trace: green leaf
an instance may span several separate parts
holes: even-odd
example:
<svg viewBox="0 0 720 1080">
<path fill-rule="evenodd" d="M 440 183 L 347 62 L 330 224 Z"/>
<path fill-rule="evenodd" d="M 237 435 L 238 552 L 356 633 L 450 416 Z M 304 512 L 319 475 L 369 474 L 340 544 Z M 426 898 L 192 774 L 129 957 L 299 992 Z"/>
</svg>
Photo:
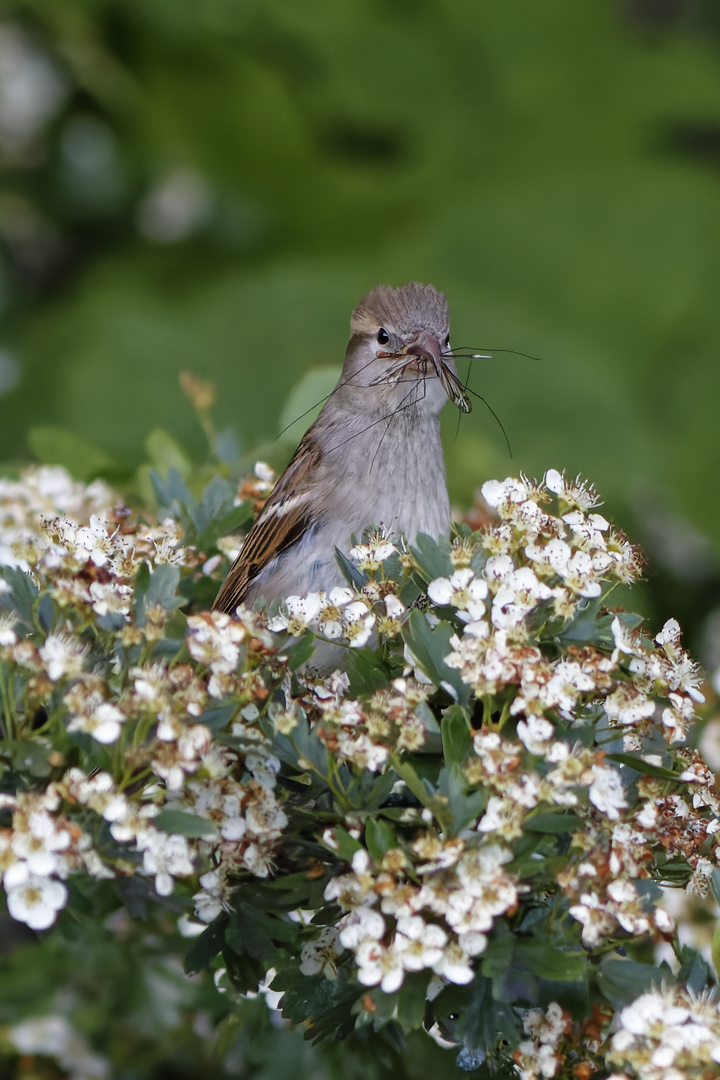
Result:
<svg viewBox="0 0 720 1080">
<path fill-rule="evenodd" d="M 358 569 L 358 567 L 346 557 L 344 553 L 336 546 L 334 550 L 336 560 L 344 577 L 350 585 L 360 589 L 367 583 L 369 579 L 368 575 Z"/>
<path fill-rule="evenodd" d="M 202 539 L 206 545 L 210 534 L 214 540 L 233 533 L 243 527 L 253 517 L 253 506 L 251 500 L 247 500 L 239 505 L 234 507 L 221 517 L 211 523 L 211 528 L 205 532 Z"/>
<path fill-rule="evenodd" d="M 367 647 L 360 649 L 348 649 L 347 654 L 346 670 L 350 680 L 348 691 L 349 696 L 356 698 L 362 695 L 370 694 L 389 685 L 390 677 L 386 668 L 377 652 L 373 649 Z"/>
<path fill-rule="evenodd" d="M 335 826 L 333 833 L 338 846 L 337 855 L 344 861 L 351 862 L 354 855 L 362 846 L 358 840 L 353 837 L 341 826 Z"/>
<path fill-rule="evenodd" d="M 165 429 L 155 429 L 145 438 L 145 448 L 151 463 L 161 474 L 166 475 L 174 470 L 182 477 L 188 477 L 192 471 L 192 465 L 181 445 Z"/>
<path fill-rule="evenodd" d="M 38 596 L 38 590 L 29 574 L 18 569 L 7 566 L 0 566 L 0 577 L 10 587 L 10 591 L 0 591 L 0 609 L 13 612 L 18 615 L 25 627 L 29 630 L 34 630 L 33 613 L 34 606 Z"/>
<path fill-rule="evenodd" d="M 711 948 L 711 957 L 716 978 L 720 982 L 720 920 L 717 920 L 713 932 Z"/>
<path fill-rule="evenodd" d="M 571 813 L 551 812 L 542 812 L 527 818 L 523 824 L 523 828 L 526 832 L 555 833 L 571 832 L 583 824 L 583 820 Z"/>
<path fill-rule="evenodd" d="M 393 758 L 393 768 L 397 774 L 405 783 L 421 804 L 431 810 L 441 824 L 449 830 L 452 826 L 452 819 L 445 800 L 438 799 L 435 789 L 428 780 L 420 777 L 416 771 L 406 759 Z"/>
<path fill-rule="evenodd" d="M 51 774 L 52 768 L 48 760 L 49 748 L 39 741 L 29 739 L 25 740 L 0 740 L 0 755 L 9 758 L 15 770 L 20 773 L 25 773 L 38 778 L 44 778 Z"/>
<path fill-rule="evenodd" d="M 443 714 L 441 725 L 443 755 L 445 763 L 461 765 L 471 753 L 473 745 L 468 711 L 460 706 L 454 705 L 447 709 Z"/>
<path fill-rule="evenodd" d="M 451 1029 L 468 1050 L 493 1054 L 501 1043 L 506 1042 L 511 1050 L 517 1045 L 521 1036 L 520 1026 L 513 1009 L 508 1005 L 493 998 L 493 981 L 479 974 L 468 987 L 451 987 L 441 993 L 433 1006 L 434 1016 L 443 1017 L 449 1014 L 454 1017 Z"/>
<path fill-rule="evenodd" d="M 298 639 L 288 639 L 291 643 L 289 647 L 282 649 L 283 655 L 288 656 L 288 667 L 290 671 L 296 671 L 305 663 L 310 659 L 314 652 L 316 639 L 314 634 L 308 630 Z"/>
<path fill-rule="evenodd" d="M 710 884 L 711 892 L 716 904 L 720 906 L 720 869 L 716 867 L 712 871 L 710 878 Z"/>
<path fill-rule="evenodd" d="M 555 981 L 580 982 L 587 980 L 589 961 L 589 955 L 585 950 L 560 948 L 547 941 L 530 938 L 516 941 L 513 958 L 514 962 L 520 963 L 534 973 L 547 980 Z"/>
<path fill-rule="evenodd" d="M 703 956 L 690 946 L 682 944 L 677 952 L 681 962 L 677 975 L 678 982 L 686 984 L 689 990 L 696 995 L 710 987 L 716 988 L 712 972 Z"/>
<path fill-rule="evenodd" d="M 432 630 L 424 613 L 416 609 L 411 612 L 408 620 L 402 629 L 402 637 L 410 652 L 424 672 L 437 686 L 442 686 L 460 705 L 468 705 L 470 698 L 470 688 L 463 683 L 458 671 L 447 666 L 444 659 L 452 650 L 449 642 L 455 631 L 449 623 L 442 622 Z"/>
<path fill-rule="evenodd" d="M 75 479 L 86 482 L 114 465 L 112 458 L 73 432 L 62 427 L 46 426 L 37 426 L 30 429 L 27 436 L 28 445 L 37 459 L 43 463 L 63 466 Z"/>
<path fill-rule="evenodd" d="M 213 822 L 188 812 L 170 809 L 164 809 L 152 819 L 152 824 L 160 830 L 169 834 L 176 834 L 190 838 L 217 839 L 219 834 L 217 826 Z"/>
<path fill-rule="evenodd" d="M 161 511 L 166 510 L 170 512 L 179 511 L 181 519 L 185 522 L 189 521 L 189 510 L 194 507 L 195 502 L 180 473 L 176 468 L 170 468 L 166 479 L 162 478 L 156 470 L 151 470 L 151 480 L 156 500 Z"/>
<path fill-rule="evenodd" d="M 344 767 L 338 770 L 337 779 L 342 784 L 346 801 L 349 806 L 359 811 L 372 812 L 376 811 L 385 804 L 391 794 L 396 778 L 392 771 L 378 775 L 366 770 L 351 772 Z"/>
<path fill-rule="evenodd" d="M 187 975 L 195 975 L 209 966 L 220 952 L 224 943 L 225 928 L 228 922 L 228 917 L 224 912 L 211 923 L 195 941 L 186 955 L 184 963 L 184 970 Z"/>
<path fill-rule="evenodd" d="M 365 825 L 365 839 L 369 853 L 375 863 L 379 864 L 387 851 L 398 846 L 397 838 L 393 829 L 389 823 L 380 817 L 368 819 Z"/>
<path fill-rule="evenodd" d="M 654 765 L 645 761 L 638 755 L 630 753 L 611 753 L 606 755 L 607 759 L 629 767 L 639 773 L 663 779 L 678 781 L 680 774 L 670 769 Z"/>
<path fill-rule="evenodd" d="M 451 576 L 455 568 L 450 558 L 451 550 L 451 544 L 445 536 L 436 540 L 427 534 L 421 533 L 416 538 L 415 545 L 411 546 L 411 552 L 426 581 L 429 582 L 437 578 Z"/>
<path fill-rule="evenodd" d="M 240 955 L 246 950 L 251 957 L 271 964 L 279 947 L 276 943 L 286 943 L 293 942 L 301 931 L 300 925 L 284 917 L 278 917 L 244 901 L 238 901 L 235 905 L 225 932 L 226 943 Z"/>
<path fill-rule="evenodd" d="M 139 567 L 135 578 L 134 593 L 134 604 L 137 622 L 141 626 L 145 624 L 145 609 L 144 600 L 149 586 L 150 578 L 150 569 L 144 561 Z"/>
<path fill-rule="evenodd" d="M 407 975 L 399 992 L 397 1003 L 397 1014 L 398 1020 L 404 1032 L 409 1033 L 419 1029 L 422 1024 L 425 1012 L 426 997 L 429 978 L 428 972 Z"/>
<path fill-rule="evenodd" d="M 343 974 L 331 981 L 322 975 L 305 976 L 295 967 L 279 971 L 271 985 L 271 989 L 284 992 L 280 1006 L 283 1016 L 297 1027 L 311 1021 L 306 1035 L 315 1043 L 331 1037 L 337 1039 L 346 1037 L 355 1026 L 355 1018 L 352 1014 L 352 1007 L 360 996 L 367 991 L 355 982 L 348 982 Z"/>
<path fill-rule="evenodd" d="M 423 754 L 439 755 L 442 750 L 442 731 L 434 714 L 426 702 L 422 701 L 416 705 L 413 711 L 415 716 L 423 723 L 425 741 L 422 746 L 418 748 L 417 752 Z"/>
<path fill-rule="evenodd" d="M 468 782 L 458 764 L 441 769 L 439 780 L 439 792 L 445 799 L 446 807 L 445 816 L 449 815 L 450 821 L 446 823 L 446 828 L 450 835 L 457 835 L 467 826 L 475 822 L 486 806 L 487 800 L 487 789 L 483 787 L 469 791 Z"/>
<path fill-rule="evenodd" d="M 632 960 L 606 959 L 597 967 L 596 980 L 599 988 L 616 1010 L 623 1008 L 652 986 L 660 986 L 663 981 L 674 982 L 671 970 L 665 962 L 659 965 L 640 963 Z"/>
<path fill-rule="evenodd" d="M 168 611 L 174 611 L 188 602 L 186 598 L 177 595 L 177 590 L 180 579 L 180 569 L 171 563 L 163 563 L 150 572 L 145 564 L 142 564 L 136 576 L 134 597 L 137 623 L 141 627 L 145 625 L 148 609 L 158 604 Z M 177 642 L 173 647 L 177 650 Z"/>
<path fill-rule="evenodd" d="M 214 544 L 218 538 L 239 528 L 251 518 L 253 513 L 252 500 L 247 500 L 239 506 L 234 505 L 235 489 L 228 481 L 219 475 L 214 475 L 204 489 L 200 501 L 191 505 L 186 503 L 186 507 L 191 523 L 186 542 L 193 542 L 201 549 L 207 548 Z"/>
<path fill-rule="evenodd" d="M 284 403 L 279 420 L 279 429 L 278 439 L 296 446 L 301 434 L 310 427 L 326 399 L 335 387 L 342 370 L 340 365 L 324 365 L 311 367 L 292 388 Z"/>
<path fill-rule="evenodd" d="M 314 732 L 310 731 L 306 720 L 301 718 L 286 740 L 291 744 L 296 753 L 296 760 L 302 759 L 310 764 L 321 777 L 327 778 L 330 768 L 330 758 L 328 748 L 317 736 Z"/>
<path fill-rule="evenodd" d="M 612 649 L 614 645 L 614 638 L 611 630 L 614 614 L 599 615 L 603 600 L 603 596 L 585 602 L 584 606 L 579 605 L 577 614 L 563 628 L 553 639 L 562 646 L 585 644 L 591 644 L 601 649 Z"/>
<path fill-rule="evenodd" d="M 231 721 L 238 712 L 239 706 L 236 702 L 232 704 L 213 709 L 207 710 L 198 717 L 197 722 L 204 725 L 214 732 L 219 732 L 227 728 Z"/>
</svg>

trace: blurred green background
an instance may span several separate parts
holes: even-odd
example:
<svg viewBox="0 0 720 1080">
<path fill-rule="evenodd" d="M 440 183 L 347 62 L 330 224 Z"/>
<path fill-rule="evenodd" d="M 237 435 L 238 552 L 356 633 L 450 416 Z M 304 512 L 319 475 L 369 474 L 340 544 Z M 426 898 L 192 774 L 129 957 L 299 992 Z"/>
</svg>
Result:
<svg viewBox="0 0 720 1080">
<path fill-rule="evenodd" d="M 481 402 L 462 423 L 447 415 L 447 450 L 452 496 L 461 507 L 486 477 L 556 467 L 594 479 L 609 511 L 650 553 L 652 584 L 646 603 L 654 619 L 679 614 L 711 667 L 715 660 L 703 626 L 718 597 L 719 503 L 714 482 L 720 439 L 720 11 L 716 0 L 552 0 L 202 0 L 20 0 L 0 4 L 0 148 L 4 174 L 0 208 L 0 460 L 28 459 L 42 444 L 26 435 L 36 425 L 68 428 L 129 470 L 146 457 L 144 439 L 153 428 L 164 427 L 200 459 L 205 452 L 202 432 L 177 383 L 184 368 L 218 383 L 217 426 L 233 429 L 248 460 L 256 450 L 280 466 L 300 437 L 302 424 L 272 446 L 289 392 L 309 370 L 341 364 L 352 307 L 378 282 L 431 281 L 450 297 L 453 343 L 529 353 L 535 360 L 501 352 L 473 364 L 469 383 L 501 417 L 514 451 L 511 461 L 498 427 Z"/>
</svg>

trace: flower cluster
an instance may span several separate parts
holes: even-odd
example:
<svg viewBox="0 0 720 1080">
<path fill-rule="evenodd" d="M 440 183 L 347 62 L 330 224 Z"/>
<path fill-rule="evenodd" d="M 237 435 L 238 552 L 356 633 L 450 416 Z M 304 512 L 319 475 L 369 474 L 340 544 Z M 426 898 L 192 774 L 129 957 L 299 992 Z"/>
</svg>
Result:
<svg viewBox="0 0 720 1080">
<path fill-rule="evenodd" d="M 5 610 L 0 627 L 0 677 L 7 752 L 16 770 L 25 764 L 36 777 L 33 790 L 0 795 L 0 805 L 12 813 L 8 826 L 0 831 L 0 864 L 10 914 L 37 930 L 51 926 L 68 899 L 67 876 L 82 872 L 99 880 L 137 871 L 153 879 L 158 896 L 170 895 L 178 878 L 200 879 L 195 905 L 198 916 L 209 921 L 228 903 L 232 877 L 242 871 L 267 878 L 286 819 L 275 794 L 278 763 L 255 721 L 268 692 L 256 662 L 263 634 L 249 615 L 245 624 L 219 614 L 184 617 L 188 638 L 171 636 L 167 625 L 186 601 L 176 593 L 182 571 L 200 573 L 201 557 L 182 543 L 182 525 L 170 516 L 161 523 L 134 520 L 104 484 L 78 485 L 61 468 L 27 470 L 20 483 L 2 481 L 0 500 L 4 544 L 0 560 L 0 603 Z M 232 746 L 218 742 L 202 719 L 213 700 L 232 700 L 227 727 Z M 73 744 L 90 752 L 96 765 L 90 773 L 67 765 Z M 97 830 L 103 821 L 113 850 Z M 190 661 L 179 658 L 185 648 Z"/>
<path fill-rule="evenodd" d="M 626 1079 L 635 1077 L 639 1080 L 685 1080 L 689 1077 L 720 1076 L 720 1007 L 717 1000 L 706 995 L 696 996 L 679 987 L 655 989 L 641 995 L 619 1013 L 617 1029 L 611 1040 L 611 1049 L 607 1056 L 608 1063 L 629 1071 L 615 1074 Z"/>
<path fill-rule="evenodd" d="M 0 806 L 12 810 L 12 827 L 0 830 L 0 865 L 9 914 L 36 930 L 45 929 L 54 922 L 58 911 L 66 905 L 68 893 L 62 879 L 82 869 L 95 876 L 102 877 L 105 871 L 93 848 L 90 837 L 65 815 L 56 813 L 61 803 L 60 792 L 52 785 L 42 793 L 27 792 L 0 796 Z"/>
<path fill-rule="evenodd" d="M 360 983 L 369 986 L 380 985 L 388 994 L 400 988 L 406 973 L 428 970 L 452 983 L 465 984 L 474 978 L 470 959 L 484 953 L 495 918 L 517 907 L 520 883 L 504 867 L 513 857 L 507 849 L 494 844 L 483 844 L 463 850 L 464 843 L 444 844 L 435 834 L 419 833 L 412 846 L 412 854 L 425 863 L 418 866 L 419 884 L 409 877 L 412 863 L 400 849 L 389 849 L 380 862 L 379 872 L 375 872 L 368 852 L 359 848 L 352 860 L 352 873 L 333 878 L 326 887 L 325 900 L 338 902 L 346 914 L 338 924 L 340 945 L 354 951 Z M 330 833 L 325 839 L 332 849 L 334 839 Z"/>
<path fill-rule="evenodd" d="M 285 610 L 267 621 L 268 629 L 300 636 L 310 629 L 320 639 L 355 649 L 365 647 L 376 632 L 383 639 L 391 639 L 397 636 L 407 612 L 406 607 L 400 598 L 398 583 L 384 576 L 383 567 L 391 559 L 400 562 L 400 551 L 383 530 L 370 533 L 367 543 L 354 546 L 348 553 L 366 583 L 360 587 L 337 587 L 328 592 L 313 592 L 304 597 L 291 595 L 285 602 Z M 321 662 L 322 667 L 341 664 L 342 658 L 337 652 L 331 652 L 332 662 Z M 409 564 L 406 556 L 405 565 Z"/>
<path fill-rule="evenodd" d="M 681 647 L 679 625 L 671 619 L 652 638 L 635 616 L 606 608 L 613 587 L 636 577 L 641 563 L 632 546 L 598 513 L 595 492 L 552 471 L 541 485 L 522 478 L 487 483 L 482 492 L 496 519 L 475 531 L 461 524 L 450 538 L 417 537 L 414 544 L 376 529 L 341 559 L 347 585 L 228 614 L 207 610 L 239 542 L 223 534 L 245 523 L 269 492 L 273 476 L 262 467 L 238 491 L 216 477 L 197 500 L 178 478 L 157 482 L 158 512 L 136 516 L 104 484 L 77 485 L 61 470 L 40 468 L 0 487 L 0 869 L 10 915 L 37 930 L 48 930 L 86 881 L 108 911 L 122 902 L 115 883 L 136 875 L 159 904 L 170 896 L 188 934 L 207 928 L 189 954 L 189 971 L 212 965 L 225 985 L 253 993 L 271 968 L 285 1015 L 334 1035 L 394 1017 L 409 1030 L 421 1021 L 476 1062 L 492 1055 L 527 1079 L 617 1066 L 639 1080 L 654 1080 L 658 1062 L 692 1076 L 694 1045 L 707 1049 L 700 1027 L 715 1032 L 714 1002 L 684 990 L 689 946 L 681 944 L 661 886 L 708 898 L 720 885 L 720 805 L 714 775 L 687 739 L 701 698 L 699 671 Z M 672 997 L 683 1011 L 678 1043 L 642 1003 Z M 711 982 L 706 962 L 698 955 L 692 966 L 694 990 Z M 554 991 L 558 983 L 586 1009 L 583 1019 Z M 653 947 L 663 962 L 646 963 Z"/>
</svg>

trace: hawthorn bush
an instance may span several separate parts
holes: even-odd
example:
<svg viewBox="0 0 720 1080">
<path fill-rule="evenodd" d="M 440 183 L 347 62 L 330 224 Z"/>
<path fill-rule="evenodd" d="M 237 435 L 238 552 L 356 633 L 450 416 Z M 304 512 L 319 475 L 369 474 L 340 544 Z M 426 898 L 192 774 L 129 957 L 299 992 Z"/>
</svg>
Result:
<svg viewBox="0 0 720 1080">
<path fill-rule="evenodd" d="M 690 741 L 701 675 L 682 648 L 676 621 L 650 631 L 635 614 L 612 610 L 612 591 L 637 579 L 641 560 L 632 545 L 598 513 L 595 491 L 550 469 L 541 483 L 521 477 L 483 485 L 483 527 L 458 524 L 448 538 L 401 546 L 373 524 L 340 559 L 347 586 L 224 615 L 208 609 L 240 543 L 237 538 L 272 489 L 273 473 L 260 463 L 239 485 L 218 474 L 202 485 L 173 468 L 152 474 L 152 491 L 131 506 L 102 480 L 79 484 L 60 466 L 35 466 L 0 482 L 0 683 L 3 732 L 0 750 L 0 862 L 8 915 L 3 923 L 6 971 L 0 1006 L 5 1057 L 19 1077 L 40 1058 L 70 1077 L 155 1075 L 154 1070 L 273 1075 L 419 1075 L 437 1058 L 479 1076 L 675 1078 L 720 1076 L 720 1007 L 712 964 L 682 940 L 665 900 L 669 890 L 720 897 L 719 801 L 713 774 Z M 317 639 L 342 647 L 346 661 L 333 674 L 312 669 Z M 328 1042 L 320 1057 L 298 1048 L 299 1031 L 312 1043 Z M 357 1051 L 354 1067 L 332 1047 L 343 1040 Z"/>
</svg>

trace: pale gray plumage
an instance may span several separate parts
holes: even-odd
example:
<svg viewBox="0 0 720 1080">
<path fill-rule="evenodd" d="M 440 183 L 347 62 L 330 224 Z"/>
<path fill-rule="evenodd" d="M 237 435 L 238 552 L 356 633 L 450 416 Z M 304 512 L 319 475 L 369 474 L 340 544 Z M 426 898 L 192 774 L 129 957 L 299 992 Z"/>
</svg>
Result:
<svg viewBox="0 0 720 1080">
<path fill-rule="evenodd" d="M 398 538 L 402 533 L 411 543 L 420 531 L 436 537 L 449 532 L 450 514 L 438 415 L 450 396 L 461 409 L 469 412 L 470 405 L 459 381 L 449 347 L 449 319 L 446 298 L 433 287 L 412 283 L 396 289 L 381 285 L 366 295 L 352 314 L 350 339 L 340 380 L 279 480 L 247 538 L 215 601 L 214 608 L 232 613 L 240 602 L 302 594 L 345 584 L 334 554 L 335 546 L 347 553 L 353 533 L 358 539 L 368 525 L 382 525 Z"/>
</svg>

